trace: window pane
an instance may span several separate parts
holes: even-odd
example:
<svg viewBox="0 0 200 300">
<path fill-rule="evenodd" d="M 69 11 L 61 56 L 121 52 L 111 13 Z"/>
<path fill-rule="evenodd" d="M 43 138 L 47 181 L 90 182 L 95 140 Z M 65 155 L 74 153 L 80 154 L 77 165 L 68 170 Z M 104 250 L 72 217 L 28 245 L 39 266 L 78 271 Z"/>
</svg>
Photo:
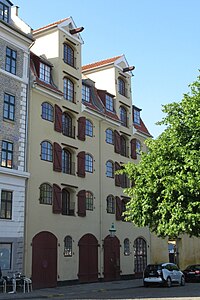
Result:
<svg viewBox="0 0 200 300">
<path fill-rule="evenodd" d="M 1 201 L 0 214 L 0 218 L 3 219 L 12 219 L 12 199 L 13 195 L 11 191 L 6 191 L 2 190 L 1 193 Z"/>
<path fill-rule="evenodd" d="M 0 265 L 2 270 L 7 270 L 11 269 L 11 265 L 12 251 L 12 244 L 10 243 L 0 243 Z"/>
<path fill-rule="evenodd" d="M 86 119 L 86 135 L 92 137 L 93 135 L 93 126 L 91 122 L 90 121 Z"/>
<path fill-rule="evenodd" d="M 66 236 L 64 242 L 64 256 L 67 257 L 71 257 L 72 255 L 72 238 L 70 236 Z"/>
<path fill-rule="evenodd" d="M 85 159 L 85 171 L 87 172 L 91 172 L 92 174 L 93 170 L 93 158 L 88 154 L 86 154 Z"/>
<path fill-rule="evenodd" d="M 51 205 L 52 203 L 52 187 L 48 184 L 42 184 L 40 187 L 40 204 L 47 204 Z"/>
<path fill-rule="evenodd" d="M 114 138 L 113 131 L 111 129 L 107 129 L 106 132 L 106 142 L 110 144 L 113 144 L 114 142 Z"/>
</svg>

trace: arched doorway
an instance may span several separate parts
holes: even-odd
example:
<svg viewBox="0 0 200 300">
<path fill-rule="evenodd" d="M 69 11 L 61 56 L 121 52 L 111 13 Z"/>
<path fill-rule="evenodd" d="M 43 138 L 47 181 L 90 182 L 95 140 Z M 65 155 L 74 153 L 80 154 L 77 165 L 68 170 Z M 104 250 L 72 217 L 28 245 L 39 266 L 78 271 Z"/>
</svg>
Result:
<svg viewBox="0 0 200 300">
<path fill-rule="evenodd" d="M 98 242 L 96 238 L 96 237 L 91 234 L 86 234 L 80 239 L 78 244 L 79 248 L 79 270 L 78 275 L 80 282 L 94 282 L 98 281 Z"/>
<path fill-rule="evenodd" d="M 107 236 L 104 240 L 104 280 L 106 281 L 120 279 L 120 244 L 119 240 L 116 236 L 114 237 Z"/>
<path fill-rule="evenodd" d="M 134 242 L 134 267 L 135 277 L 137 278 L 141 278 L 144 270 L 147 264 L 147 247 L 146 242 L 142 237 L 138 237 Z"/>
<path fill-rule="evenodd" d="M 32 243 L 32 280 L 34 288 L 40 288 L 55 287 L 57 284 L 57 239 L 52 233 L 48 232 L 41 232 L 34 236 Z"/>
</svg>

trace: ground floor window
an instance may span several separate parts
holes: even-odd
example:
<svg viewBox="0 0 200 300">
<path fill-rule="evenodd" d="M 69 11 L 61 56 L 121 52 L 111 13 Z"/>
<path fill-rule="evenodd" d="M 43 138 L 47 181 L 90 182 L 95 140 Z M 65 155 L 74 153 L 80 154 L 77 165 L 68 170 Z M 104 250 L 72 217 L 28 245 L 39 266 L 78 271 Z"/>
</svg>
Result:
<svg viewBox="0 0 200 300">
<path fill-rule="evenodd" d="M 147 247 L 146 242 L 143 238 L 139 237 L 134 242 L 134 272 L 137 273 L 142 273 L 144 270 L 147 264 Z"/>
<path fill-rule="evenodd" d="M 12 244 L 10 243 L 0 243 L 0 265 L 2 270 L 7 270 L 11 269 L 12 255 Z"/>
</svg>

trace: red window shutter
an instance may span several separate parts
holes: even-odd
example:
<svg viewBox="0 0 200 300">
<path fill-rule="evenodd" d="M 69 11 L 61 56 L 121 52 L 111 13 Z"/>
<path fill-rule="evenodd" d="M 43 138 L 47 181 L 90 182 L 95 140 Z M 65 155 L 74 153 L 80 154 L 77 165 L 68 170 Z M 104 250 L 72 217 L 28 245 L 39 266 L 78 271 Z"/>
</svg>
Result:
<svg viewBox="0 0 200 300">
<path fill-rule="evenodd" d="M 116 215 L 116 220 L 121 220 L 122 218 L 122 206 L 121 199 L 117 196 L 115 197 L 116 201 L 116 213 L 115 217 Z"/>
<path fill-rule="evenodd" d="M 62 112 L 61 108 L 57 105 L 55 105 L 55 114 L 54 127 L 55 131 L 60 132 L 62 132 Z"/>
<path fill-rule="evenodd" d="M 60 145 L 58 143 L 54 142 L 53 147 L 53 170 L 59 172 L 63 171 L 62 170 L 62 149 Z"/>
<path fill-rule="evenodd" d="M 130 143 L 131 143 L 131 158 L 136 159 L 137 159 L 136 144 L 136 139 L 134 139 L 136 138 L 132 139 Z"/>
<path fill-rule="evenodd" d="M 62 211 L 62 205 L 61 196 L 62 194 L 61 189 L 57 184 L 53 184 L 53 213 L 58 214 L 60 214 Z"/>
<path fill-rule="evenodd" d="M 86 118 L 84 117 L 80 117 L 78 120 L 78 139 L 84 141 L 85 141 L 85 134 L 86 122 Z"/>
<path fill-rule="evenodd" d="M 115 152 L 120 154 L 121 152 L 121 140 L 120 135 L 116 129 L 114 132 L 114 150 Z"/>
<path fill-rule="evenodd" d="M 82 151 L 78 153 L 77 158 L 78 159 L 77 166 L 78 170 L 77 168 L 77 175 L 80 177 L 85 177 L 85 151 Z"/>
<path fill-rule="evenodd" d="M 82 190 L 78 192 L 78 216 L 85 217 L 86 215 L 86 191 L 84 190 Z"/>
<path fill-rule="evenodd" d="M 117 186 L 121 186 L 121 179 L 120 181 L 121 175 L 119 175 L 115 174 L 115 185 Z M 117 162 L 115 162 L 115 171 L 117 171 L 121 169 L 120 164 Z"/>
</svg>

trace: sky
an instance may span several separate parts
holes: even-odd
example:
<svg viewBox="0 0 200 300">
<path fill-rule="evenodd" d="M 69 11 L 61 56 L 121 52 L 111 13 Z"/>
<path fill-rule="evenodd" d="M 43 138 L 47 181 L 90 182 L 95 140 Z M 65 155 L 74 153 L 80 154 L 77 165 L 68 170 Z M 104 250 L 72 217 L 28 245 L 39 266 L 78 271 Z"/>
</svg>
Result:
<svg viewBox="0 0 200 300">
<path fill-rule="evenodd" d="M 60 0 L 54 1 L 40 0 L 12 0 L 13 4 L 19 6 L 19 17 L 23 19 L 33 30 L 67 17 L 72 17 L 77 27 L 84 26 L 84 31 L 80 34 L 84 42 L 82 49 L 82 65 L 102 60 L 124 54 L 130 66 L 135 65 L 132 80 L 132 98 L 133 104 L 142 109 L 141 116 L 148 129 L 155 139 L 165 128 L 155 124 L 164 117 L 162 110 L 162 105 L 173 102 L 180 102 L 184 94 L 189 92 L 189 84 L 196 80 L 199 74 L 200 64 L 200 0 L 79 0 Z"/>
</svg>

